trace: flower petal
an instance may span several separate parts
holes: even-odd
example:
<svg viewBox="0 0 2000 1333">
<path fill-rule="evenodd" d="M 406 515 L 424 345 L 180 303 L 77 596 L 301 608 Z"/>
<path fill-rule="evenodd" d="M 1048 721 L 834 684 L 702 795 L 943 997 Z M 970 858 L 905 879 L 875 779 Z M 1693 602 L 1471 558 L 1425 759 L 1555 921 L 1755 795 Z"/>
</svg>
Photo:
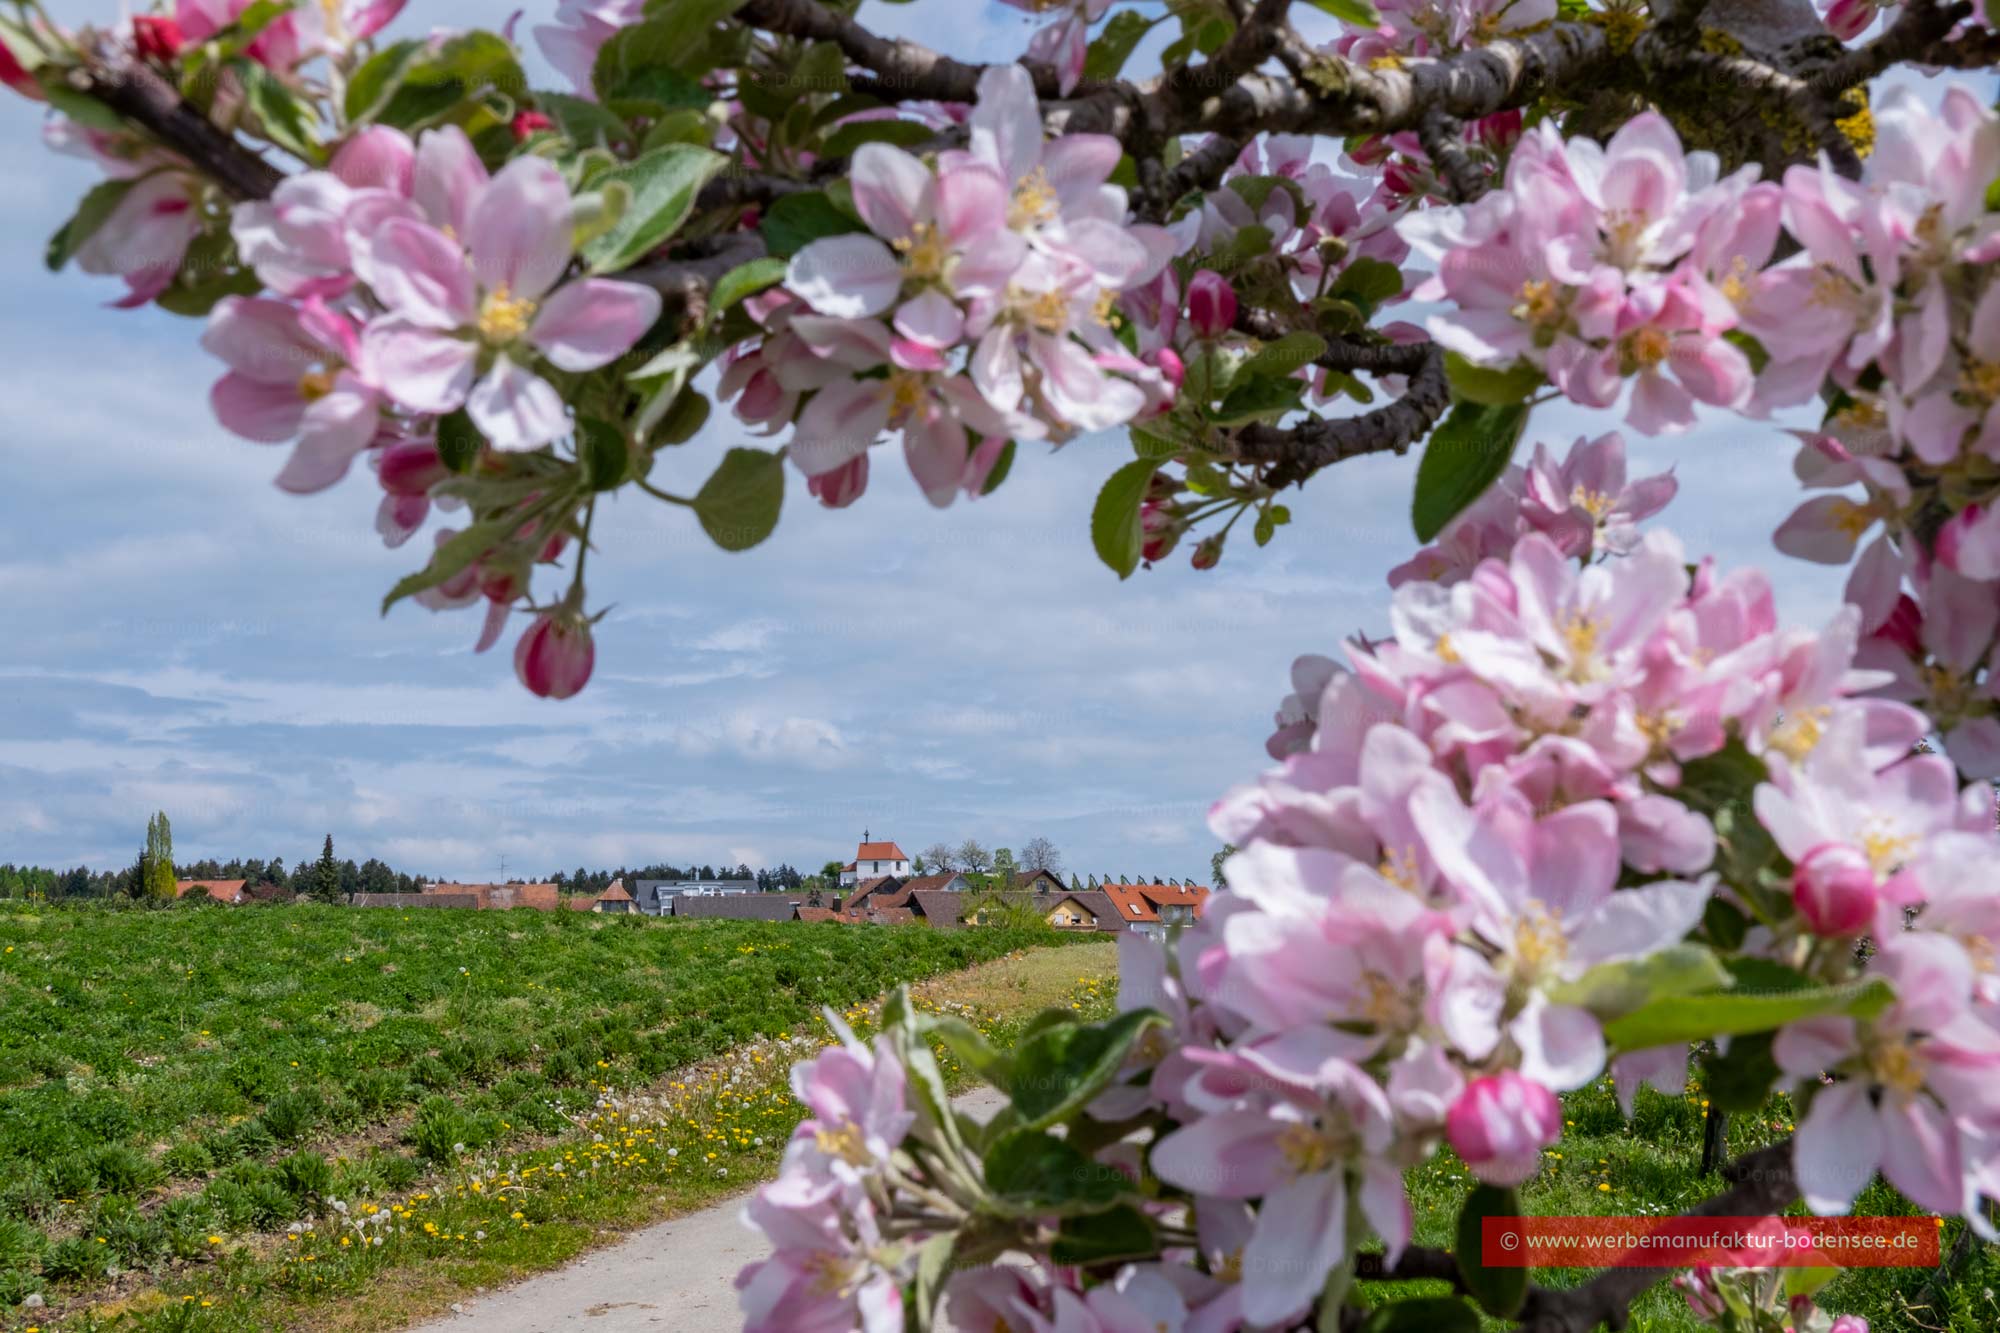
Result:
<svg viewBox="0 0 2000 1333">
<path fill-rule="evenodd" d="M 503 353 L 469 394 L 466 404 L 469 415 L 493 448 L 504 451 L 527 451 L 555 441 L 569 430 L 569 420 L 562 399 L 546 380 L 515 363 Z"/>
<path fill-rule="evenodd" d="M 538 156 L 526 156 L 513 159 L 478 195 L 467 218 L 464 236 L 481 287 L 490 292 L 504 287 L 515 297 L 538 299 L 552 288 L 569 262 L 572 244 L 571 205 L 567 186 L 554 164 Z"/>
<path fill-rule="evenodd" d="M 581 372 L 600 368 L 626 353 L 658 317 L 662 300 L 655 290 L 633 283 L 597 278 L 587 278 L 564 284 L 542 304 L 527 334 L 529 341 L 553 364 L 564 371 Z"/>
</svg>

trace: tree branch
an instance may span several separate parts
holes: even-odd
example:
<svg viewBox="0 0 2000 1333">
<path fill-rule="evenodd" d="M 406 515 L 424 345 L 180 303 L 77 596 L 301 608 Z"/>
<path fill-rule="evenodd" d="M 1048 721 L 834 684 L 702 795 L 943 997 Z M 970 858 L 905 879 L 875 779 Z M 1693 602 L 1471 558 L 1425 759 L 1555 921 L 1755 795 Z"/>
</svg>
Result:
<svg viewBox="0 0 2000 1333">
<path fill-rule="evenodd" d="M 267 199 L 285 174 L 216 125 L 156 72 L 134 59 L 114 64 L 95 58 L 68 71 L 69 84 L 78 92 L 94 98 L 169 148 L 237 200 Z"/>
<path fill-rule="evenodd" d="M 1472 160 L 1464 141 L 1462 123 L 1449 115 L 1434 110 L 1425 114 L 1419 124 L 1418 133 L 1423 147 L 1436 169 L 1440 180 L 1448 189 L 1452 202 L 1461 204 L 1470 203 L 1484 194 L 1487 188 L 1487 176 Z"/>
<path fill-rule="evenodd" d="M 663 296 L 662 318 L 684 331 L 703 323 L 708 315 L 708 297 L 715 283 L 731 269 L 767 254 L 762 236 L 754 232 L 739 232 L 720 239 L 707 253 L 696 257 L 642 265 L 618 274 L 619 278 L 652 287 Z"/>
<path fill-rule="evenodd" d="M 1245 461 L 1277 464 L 1265 481 L 1276 488 L 1303 481 L 1319 470 L 1349 458 L 1377 452 L 1403 452 L 1430 430 L 1451 403 L 1442 352 L 1432 343 L 1411 344 L 1419 360 L 1404 394 L 1396 401 L 1359 416 L 1340 418 L 1312 417 L 1292 427 L 1252 425 L 1239 430 L 1234 437 L 1235 456 Z"/>
<path fill-rule="evenodd" d="M 1845 52 L 1810 79 L 1815 89 L 1833 95 L 1865 82 L 1897 63 L 1914 60 L 1922 62 L 1925 51 L 1942 41 L 1953 27 L 1972 13 L 1970 0 L 1940 5 L 1934 0 L 1910 0 L 1896 20 L 1872 41 Z"/>
<path fill-rule="evenodd" d="M 813 41 L 829 41 L 838 45 L 848 58 L 878 76 L 867 85 L 871 95 L 887 100 L 931 100 L 967 103 L 975 100 L 978 81 L 986 66 L 968 64 L 906 39 L 891 40 L 872 33 L 851 18 L 822 8 L 815 0 L 749 0 L 734 15 L 741 22 L 767 32 Z M 1048 65 L 1020 62 L 1032 74 L 1038 95 L 1047 99 L 1061 96 L 1058 74 Z"/>
</svg>

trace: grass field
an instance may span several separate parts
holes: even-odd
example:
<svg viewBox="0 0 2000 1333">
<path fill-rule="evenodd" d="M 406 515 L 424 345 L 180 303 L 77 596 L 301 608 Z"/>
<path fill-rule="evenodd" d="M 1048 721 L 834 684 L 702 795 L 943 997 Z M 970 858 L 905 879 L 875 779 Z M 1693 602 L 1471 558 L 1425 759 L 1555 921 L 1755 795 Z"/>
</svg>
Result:
<svg viewBox="0 0 2000 1333">
<path fill-rule="evenodd" d="M 783 1091 L 782 1068 L 823 1038 L 819 1006 L 854 1009 L 902 980 L 937 977 L 1051 938 L 1050 932 L 890 930 L 732 922 L 675 923 L 580 914 L 408 912 L 300 906 L 242 909 L 0 911 L 0 1236 L 0 1312 L 37 1293 L 50 1304 L 0 1314 L 0 1327 L 291 1328 L 393 1270 L 414 1294 L 431 1281 L 450 1291 L 568 1257 L 597 1232 L 727 1192 L 768 1165 L 797 1115 Z M 1051 995 L 1040 981 L 1020 992 L 1039 1008 Z M 650 1115 L 645 1139 L 621 1131 Z"/>
</svg>

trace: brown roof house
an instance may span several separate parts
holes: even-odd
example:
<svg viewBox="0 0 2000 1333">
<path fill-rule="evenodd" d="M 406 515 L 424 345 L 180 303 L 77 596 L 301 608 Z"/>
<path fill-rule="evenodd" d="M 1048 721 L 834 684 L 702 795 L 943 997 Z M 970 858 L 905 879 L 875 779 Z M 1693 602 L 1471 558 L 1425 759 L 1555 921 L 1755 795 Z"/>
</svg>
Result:
<svg viewBox="0 0 2000 1333">
<path fill-rule="evenodd" d="M 1058 893 L 1012 892 L 983 894 L 936 891 L 920 891 L 910 894 L 910 905 L 917 918 L 940 928 L 999 923 L 1020 910 L 1031 912 L 1056 929 L 1113 933 L 1122 930 L 1116 910 L 1108 897 L 1100 891 L 1065 891 Z"/>
<path fill-rule="evenodd" d="M 629 914 L 638 912 L 638 905 L 621 880 L 614 879 L 610 885 L 592 901 L 590 911 L 603 914 Z"/>
<path fill-rule="evenodd" d="M 186 898 L 190 893 L 206 896 L 216 902 L 231 905 L 241 904 L 246 898 L 246 879 L 228 880 L 176 880 L 175 895 L 177 900 Z"/>
</svg>

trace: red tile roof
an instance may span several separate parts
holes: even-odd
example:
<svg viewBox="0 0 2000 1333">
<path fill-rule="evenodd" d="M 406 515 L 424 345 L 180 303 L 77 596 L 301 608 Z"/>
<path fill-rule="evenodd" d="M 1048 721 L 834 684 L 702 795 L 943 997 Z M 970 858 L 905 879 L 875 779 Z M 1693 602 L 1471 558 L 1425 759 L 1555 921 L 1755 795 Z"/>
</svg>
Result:
<svg viewBox="0 0 2000 1333">
<path fill-rule="evenodd" d="M 635 900 L 620 881 L 614 880 L 603 892 L 598 895 L 595 901 L 600 902 L 630 902 Z"/>
<path fill-rule="evenodd" d="M 179 899 L 197 890 L 206 894 L 217 902 L 231 904 L 238 902 L 243 897 L 246 879 L 229 880 L 189 880 L 176 882 L 175 897 Z"/>
<path fill-rule="evenodd" d="M 1162 920 L 1157 909 L 1164 906 L 1191 906 L 1197 918 L 1201 915 L 1210 892 L 1206 886 L 1140 883 L 1118 884 L 1106 883 L 1099 886 L 1117 908 L 1120 918 L 1125 921 L 1154 922 Z"/>
<path fill-rule="evenodd" d="M 859 844 L 856 856 L 856 862 L 871 860 L 907 861 L 907 857 L 894 841 L 879 841 L 877 842 L 863 842 Z"/>
<path fill-rule="evenodd" d="M 796 909 L 796 919 L 802 922 L 821 923 L 840 920 L 840 916 L 829 908 L 806 906 L 802 905 Z"/>
</svg>

